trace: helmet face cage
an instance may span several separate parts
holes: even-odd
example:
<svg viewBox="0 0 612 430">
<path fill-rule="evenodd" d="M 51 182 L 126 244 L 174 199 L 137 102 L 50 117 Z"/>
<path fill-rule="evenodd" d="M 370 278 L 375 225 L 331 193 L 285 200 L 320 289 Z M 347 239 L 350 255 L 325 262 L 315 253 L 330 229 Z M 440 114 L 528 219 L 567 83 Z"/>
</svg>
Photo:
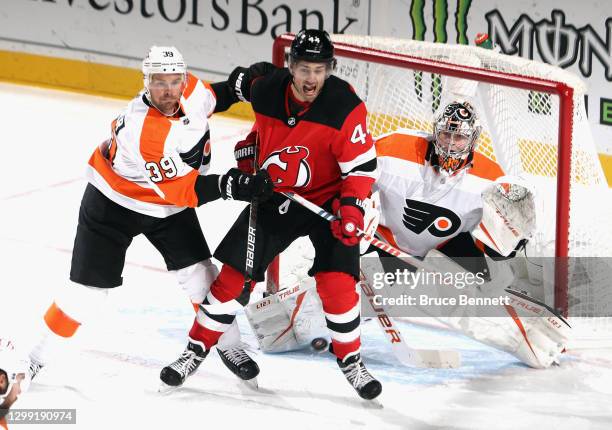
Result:
<svg viewBox="0 0 612 430">
<path fill-rule="evenodd" d="M 288 61 L 290 66 L 296 65 L 300 61 L 305 61 L 317 63 L 326 63 L 327 78 L 335 69 L 336 65 L 336 60 L 334 56 L 334 49 L 333 44 L 329 35 L 325 30 L 307 29 L 298 32 L 291 44 Z"/>
<path fill-rule="evenodd" d="M 149 89 L 150 79 L 153 74 L 174 74 L 178 73 L 184 75 L 184 81 L 186 81 L 187 68 L 182 55 L 175 47 L 169 46 L 152 46 L 143 61 L 142 66 L 143 78 L 146 96 L 150 101 L 150 96 Z"/>
<path fill-rule="evenodd" d="M 434 141 L 433 143 L 435 152 L 438 157 L 438 163 L 441 170 L 451 174 L 460 170 L 467 166 L 474 151 L 476 142 L 482 129 L 478 123 L 478 119 L 473 107 L 467 102 L 454 102 L 447 105 L 442 112 L 436 119 L 434 125 Z"/>
</svg>

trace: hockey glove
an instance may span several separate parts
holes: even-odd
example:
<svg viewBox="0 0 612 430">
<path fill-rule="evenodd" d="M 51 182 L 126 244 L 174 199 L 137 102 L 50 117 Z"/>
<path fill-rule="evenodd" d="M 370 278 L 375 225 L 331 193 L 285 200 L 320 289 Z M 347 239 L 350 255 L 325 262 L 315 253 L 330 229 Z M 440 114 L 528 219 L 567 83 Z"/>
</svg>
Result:
<svg viewBox="0 0 612 430">
<path fill-rule="evenodd" d="M 250 101 L 250 90 L 253 80 L 270 72 L 277 68 L 272 64 L 267 62 L 260 62 L 253 64 L 247 68 L 241 67 L 236 67 L 231 73 L 227 81 L 227 85 L 228 85 L 238 101 Z"/>
<path fill-rule="evenodd" d="M 222 199 L 230 199 L 251 202 L 255 197 L 262 201 L 268 200 L 273 194 L 273 184 L 266 170 L 260 170 L 255 175 L 244 173 L 236 168 L 232 168 L 224 175 L 220 176 L 219 185 Z"/>
<path fill-rule="evenodd" d="M 255 171 L 254 167 L 255 155 L 255 148 L 257 132 L 252 130 L 245 138 L 245 139 L 238 142 L 235 146 L 234 155 L 237 162 L 237 166 L 242 172 L 251 174 Z"/>
<path fill-rule="evenodd" d="M 333 236 L 342 242 L 345 246 L 352 246 L 356 245 L 360 242 L 360 238 L 357 233 L 358 229 L 363 230 L 364 218 L 364 211 L 360 204 L 361 203 L 357 198 L 351 197 L 342 197 L 344 198 L 334 200 L 332 204 L 332 211 L 340 218 L 331 222 L 331 229 Z"/>
</svg>

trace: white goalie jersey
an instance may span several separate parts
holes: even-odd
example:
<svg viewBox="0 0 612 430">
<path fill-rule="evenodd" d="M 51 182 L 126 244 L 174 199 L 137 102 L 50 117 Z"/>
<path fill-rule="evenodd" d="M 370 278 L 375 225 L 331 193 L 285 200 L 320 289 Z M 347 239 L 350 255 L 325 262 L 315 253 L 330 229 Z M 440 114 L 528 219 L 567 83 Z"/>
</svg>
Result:
<svg viewBox="0 0 612 430">
<path fill-rule="evenodd" d="M 481 220 L 483 211 L 481 193 L 497 178 L 503 176 L 503 171 L 496 163 L 478 153 L 474 153 L 474 162 L 472 168 L 464 169 L 452 176 L 440 175 L 431 168 L 426 159 L 430 135 L 410 130 L 401 130 L 379 138 L 376 143 L 379 177 L 373 188 L 379 193 L 381 214 L 378 232 L 391 244 L 415 256 L 425 256 L 429 250 L 439 247 L 452 238 L 462 232 L 471 232 Z"/>
</svg>

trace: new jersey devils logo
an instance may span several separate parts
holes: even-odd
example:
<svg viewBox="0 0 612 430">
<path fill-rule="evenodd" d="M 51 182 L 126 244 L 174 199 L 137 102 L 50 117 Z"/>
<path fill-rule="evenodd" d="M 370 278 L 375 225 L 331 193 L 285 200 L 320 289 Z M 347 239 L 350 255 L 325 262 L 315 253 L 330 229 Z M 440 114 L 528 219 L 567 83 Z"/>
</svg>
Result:
<svg viewBox="0 0 612 430">
<path fill-rule="evenodd" d="M 262 167 L 266 169 L 275 185 L 286 187 L 303 187 L 309 184 L 311 177 L 311 173 L 310 168 L 306 160 L 309 154 L 308 148 L 301 146 L 290 146 L 282 149 L 282 150 L 271 153 L 266 159 Z"/>
<path fill-rule="evenodd" d="M 403 222 L 404 226 L 418 235 L 425 230 L 435 237 L 443 237 L 450 236 L 458 230 L 461 224 L 460 218 L 452 211 L 438 206 L 410 199 L 406 199 L 406 206 L 404 209 Z"/>
</svg>

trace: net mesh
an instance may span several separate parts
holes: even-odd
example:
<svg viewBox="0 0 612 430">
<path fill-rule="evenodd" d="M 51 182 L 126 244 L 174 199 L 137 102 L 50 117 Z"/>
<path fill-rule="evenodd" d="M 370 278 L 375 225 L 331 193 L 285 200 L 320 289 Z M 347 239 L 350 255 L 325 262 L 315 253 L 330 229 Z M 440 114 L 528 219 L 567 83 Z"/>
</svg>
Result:
<svg viewBox="0 0 612 430">
<path fill-rule="evenodd" d="M 560 99 L 557 95 L 485 82 L 457 78 L 441 73 L 433 73 L 344 56 L 337 51 L 337 76 L 350 82 L 369 110 L 368 129 L 374 138 L 404 128 L 432 132 L 434 118 L 440 108 L 454 100 L 468 100 L 479 113 L 483 131 L 477 143 L 477 151 L 500 164 L 506 174 L 521 175 L 532 183 L 536 190 L 536 232 L 531 242 L 533 255 L 555 257 L 556 198 L 561 191 L 563 199 L 570 199 L 569 240 L 568 255 L 572 257 L 612 257 L 612 234 L 607 224 L 612 214 L 611 196 L 589 127 L 585 107 L 586 87 L 580 79 L 571 73 L 554 66 L 473 46 L 451 45 L 389 38 L 343 35 L 332 35 L 335 46 L 356 47 L 430 60 L 452 69 L 452 65 L 468 66 L 475 69 L 562 82 L 574 89 L 572 123 L 570 189 L 566 192 L 557 190 L 557 169 L 560 119 L 559 112 Z M 606 268 L 596 270 L 583 264 L 570 264 L 569 301 L 570 316 L 597 316 L 610 306 L 612 295 L 596 277 L 606 276 Z M 554 267 L 543 271 L 548 286 L 543 295 L 547 300 L 554 300 Z M 598 217 L 593 217 L 593 202 L 598 202 Z M 601 300 L 603 308 L 597 307 Z"/>
</svg>

